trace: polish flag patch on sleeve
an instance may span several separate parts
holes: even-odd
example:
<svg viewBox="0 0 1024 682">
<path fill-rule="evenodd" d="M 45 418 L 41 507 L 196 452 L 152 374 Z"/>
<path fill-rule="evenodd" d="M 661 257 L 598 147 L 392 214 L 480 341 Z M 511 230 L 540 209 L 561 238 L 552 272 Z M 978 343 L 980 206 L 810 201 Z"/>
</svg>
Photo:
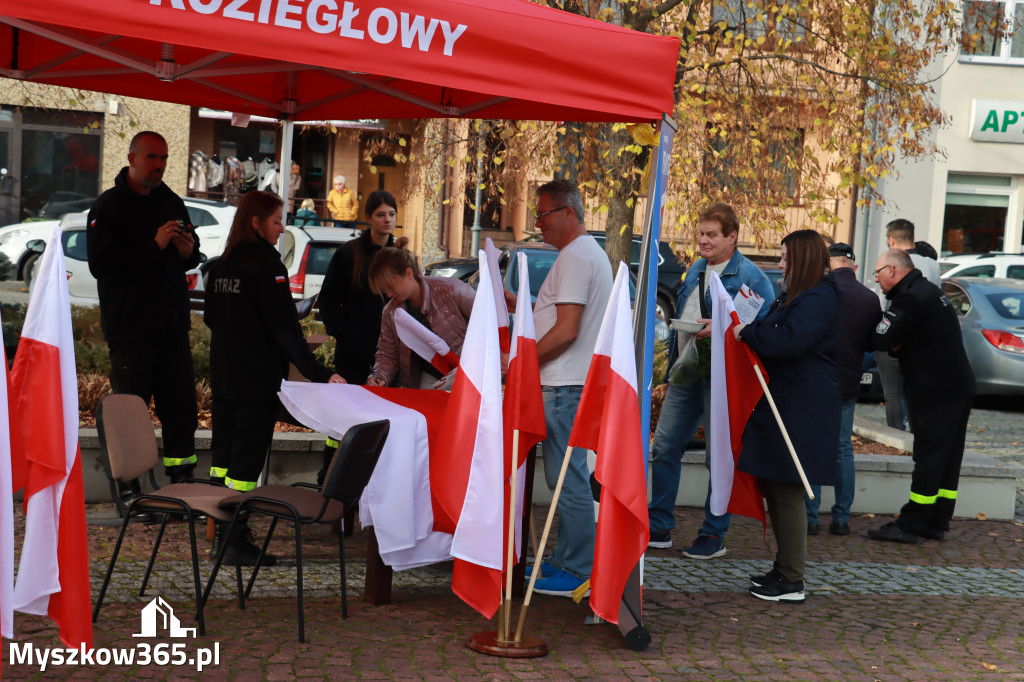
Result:
<svg viewBox="0 0 1024 682">
<path fill-rule="evenodd" d="M 288 279 L 284 276 L 276 276 L 274 280 L 278 283 L 286 283 Z"/>
</svg>

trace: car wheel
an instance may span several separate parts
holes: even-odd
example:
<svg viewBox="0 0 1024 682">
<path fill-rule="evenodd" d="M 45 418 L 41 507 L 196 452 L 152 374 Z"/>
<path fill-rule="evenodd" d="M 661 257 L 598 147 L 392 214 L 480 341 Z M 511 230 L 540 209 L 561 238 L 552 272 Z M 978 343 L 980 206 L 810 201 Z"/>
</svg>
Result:
<svg viewBox="0 0 1024 682">
<path fill-rule="evenodd" d="M 23 278 L 27 288 L 31 289 L 31 280 L 35 277 L 39 262 L 40 254 L 34 253 L 26 259 L 22 270 L 23 274 Z"/>
<path fill-rule="evenodd" d="M 674 306 L 670 300 L 666 297 L 658 294 L 656 301 L 656 312 L 667 322 L 674 318 Z"/>
</svg>

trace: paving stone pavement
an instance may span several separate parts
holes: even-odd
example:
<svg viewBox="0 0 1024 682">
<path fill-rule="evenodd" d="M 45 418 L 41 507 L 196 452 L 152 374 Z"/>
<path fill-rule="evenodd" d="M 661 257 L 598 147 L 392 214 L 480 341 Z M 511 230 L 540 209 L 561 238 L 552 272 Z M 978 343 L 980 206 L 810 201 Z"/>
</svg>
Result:
<svg viewBox="0 0 1024 682">
<path fill-rule="evenodd" d="M 536 595 L 530 608 L 525 631 L 543 639 L 552 652 L 537 659 L 506 659 L 477 654 L 464 646 L 471 635 L 495 628 L 450 592 L 450 563 L 395 574 L 393 604 L 374 607 L 361 601 L 367 535 L 361 531 L 347 539 L 349 619 L 340 619 L 336 543 L 326 530 L 304 532 L 307 643 L 297 643 L 292 547 L 289 534 L 281 529 L 272 546 L 281 563 L 263 572 L 243 612 L 233 598 L 233 572 L 222 573 L 206 612 L 207 635 L 185 640 L 189 651 L 218 647 L 220 661 L 198 674 L 193 668 L 158 665 L 58 666 L 40 672 L 37 665 L 11 664 L 11 642 L 5 642 L 2 673 L 5 679 L 358 679 L 438 679 L 837 680 L 1024 680 L 1024 523 L 955 520 L 946 540 L 910 546 L 870 541 L 864 533 L 889 517 L 853 517 L 850 537 L 823 535 L 808 538 L 807 601 L 800 605 L 764 603 L 746 595 L 747 577 L 770 567 L 772 535 L 746 519 L 736 519 L 728 538 L 729 553 L 720 559 L 693 562 L 679 555 L 700 524 L 702 510 L 679 509 L 672 549 L 650 551 L 646 564 L 645 623 L 653 641 L 645 652 L 629 651 L 615 626 L 583 624 L 590 609 L 569 599 Z M 133 524 L 94 634 L 96 648 L 137 647 L 141 608 L 158 594 L 173 606 L 185 627 L 193 626 L 190 564 L 184 525 L 170 526 L 146 597 L 135 594 L 156 527 Z M 15 645 L 57 646 L 56 628 L 46 617 L 17 615 Z M 102 579 L 117 528 L 88 526 L 93 585 Z M 211 567 L 204 557 L 200 567 L 204 581 Z M 180 642 L 165 635 L 149 644 Z"/>
</svg>

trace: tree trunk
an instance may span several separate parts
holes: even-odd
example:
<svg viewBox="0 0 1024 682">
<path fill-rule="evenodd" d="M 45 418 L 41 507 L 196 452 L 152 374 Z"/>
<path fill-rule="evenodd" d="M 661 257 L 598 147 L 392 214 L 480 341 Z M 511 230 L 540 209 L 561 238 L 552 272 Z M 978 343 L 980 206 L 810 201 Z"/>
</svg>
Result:
<svg viewBox="0 0 1024 682">
<path fill-rule="evenodd" d="M 632 137 L 628 130 L 622 129 L 609 134 L 610 156 L 615 162 L 607 171 L 613 184 L 614 190 L 608 200 L 608 210 L 606 226 L 606 251 L 615 272 L 620 261 L 631 264 L 632 240 L 636 206 L 636 196 L 640 188 L 640 168 L 638 168 L 638 155 L 624 148 L 634 144 Z"/>
</svg>

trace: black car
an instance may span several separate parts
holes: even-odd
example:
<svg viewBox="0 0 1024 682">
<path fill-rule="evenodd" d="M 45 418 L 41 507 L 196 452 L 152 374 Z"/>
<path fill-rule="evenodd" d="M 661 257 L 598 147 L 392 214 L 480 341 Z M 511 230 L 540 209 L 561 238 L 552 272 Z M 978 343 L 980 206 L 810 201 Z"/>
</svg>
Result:
<svg viewBox="0 0 1024 682">
<path fill-rule="evenodd" d="M 454 277 L 467 282 L 479 267 L 477 259 L 473 258 L 450 258 L 445 260 L 436 262 L 429 265 L 424 269 L 424 274 L 428 276 L 443 277 Z"/>
</svg>

